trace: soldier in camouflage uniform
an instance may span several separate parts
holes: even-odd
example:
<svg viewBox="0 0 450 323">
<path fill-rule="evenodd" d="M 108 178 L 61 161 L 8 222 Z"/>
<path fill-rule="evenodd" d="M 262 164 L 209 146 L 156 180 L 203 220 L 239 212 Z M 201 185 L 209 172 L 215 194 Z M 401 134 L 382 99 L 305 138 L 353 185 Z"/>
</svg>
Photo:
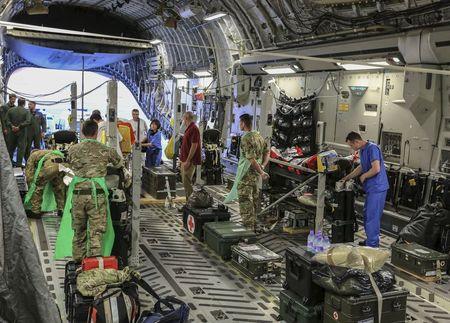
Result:
<svg viewBox="0 0 450 323">
<path fill-rule="evenodd" d="M 248 170 L 245 172 L 237 185 L 237 190 L 240 212 L 243 223 L 247 228 L 254 230 L 256 227 L 256 213 L 259 208 L 259 196 L 258 185 L 259 177 L 266 179 L 270 176 L 264 170 L 269 160 L 269 152 L 267 144 L 261 135 L 256 131 L 252 131 L 252 117 L 248 114 L 243 114 L 240 118 L 240 127 L 244 134 L 241 138 L 240 154 L 241 153 L 240 159 L 244 159 L 245 162 L 249 164 Z"/>
<path fill-rule="evenodd" d="M 24 98 L 18 98 L 18 106 L 10 108 L 6 114 L 5 121 L 8 133 L 8 149 L 10 156 L 12 162 L 14 153 L 17 148 L 17 155 L 16 166 L 20 168 L 23 164 L 23 157 L 24 159 L 27 143 L 27 129 L 31 122 L 31 114 L 25 107 L 26 102 Z"/>
<path fill-rule="evenodd" d="M 65 193 L 66 187 L 63 181 L 64 173 L 59 171 L 59 166 L 63 161 L 62 157 L 53 153 L 51 150 L 34 150 L 31 154 L 26 165 L 25 171 L 28 187 L 31 187 L 31 185 L 38 167 L 38 164 L 41 159 L 45 157 L 44 161 L 37 177 L 35 185 L 35 189 L 29 201 L 31 205 L 31 210 L 27 210 L 28 215 L 31 217 L 36 218 L 40 216 L 44 189 L 47 183 L 51 183 L 56 202 L 58 213 L 61 217 L 64 208 L 65 200 Z"/>
<path fill-rule="evenodd" d="M 75 261 L 81 261 L 83 258 L 91 256 L 102 255 L 102 239 L 107 227 L 107 206 L 108 200 L 104 192 L 97 182 L 90 179 L 99 178 L 104 179 L 107 174 L 107 165 L 111 163 L 113 167 L 118 168 L 123 167 L 123 159 L 115 150 L 97 141 L 98 126 L 94 121 L 88 120 L 83 125 L 83 134 L 86 139 L 68 149 L 68 155 L 69 168 L 74 172 L 75 176 L 81 180 L 74 188 L 72 203 L 72 226 L 74 233 L 72 248 L 72 256 Z M 89 223 L 89 249 L 87 245 L 87 233 Z M 93 189 L 94 184 L 96 186 L 95 199 Z"/>
</svg>

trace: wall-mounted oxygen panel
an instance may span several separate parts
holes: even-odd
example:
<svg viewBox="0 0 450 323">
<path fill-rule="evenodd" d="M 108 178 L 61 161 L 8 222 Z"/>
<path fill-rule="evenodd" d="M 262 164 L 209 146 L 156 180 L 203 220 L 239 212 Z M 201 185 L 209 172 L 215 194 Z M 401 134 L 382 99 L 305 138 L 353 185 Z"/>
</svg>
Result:
<svg viewBox="0 0 450 323">
<path fill-rule="evenodd" d="M 404 97 L 406 106 L 411 112 L 417 120 L 420 125 L 425 126 L 427 122 L 430 123 L 435 124 L 436 120 L 436 109 L 437 107 L 435 103 L 440 101 L 440 93 L 439 88 L 440 76 L 435 74 L 427 73 L 422 73 L 406 72 L 404 79 Z"/>
<path fill-rule="evenodd" d="M 383 72 L 379 71 L 361 72 L 350 72 L 341 72 L 340 82 L 341 94 L 339 95 L 337 107 L 336 134 L 335 142 L 340 143 L 345 143 L 345 138 L 350 131 L 359 131 L 364 138 L 377 142 L 379 134 L 380 104 L 383 76 Z"/>
<path fill-rule="evenodd" d="M 320 73 L 308 73 L 306 80 L 306 88 L 305 95 L 311 95 L 314 93 L 318 94 L 315 111 L 316 119 L 325 123 L 325 133 L 324 140 L 328 142 L 334 142 L 335 138 L 336 114 L 336 110 L 339 86 L 339 72 L 330 73 L 326 72 Z"/>
<path fill-rule="evenodd" d="M 413 168 L 420 168 L 424 170 L 428 170 L 430 166 L 431 151 L 433 142 L 432 139 L 437 133 L 437 126 L 436 122 L 424 121 L 419 121 L 417 117 L 417 110 L 411 108 L 412 96 L 405 100 L 405 77 L 404 73 L 385 70 L 383 85 L 382 107 L 381 122 L 383 126 L 383 132 L 401 134 L 401 143 L 400 158 L 395 158 L 391 161 L 400 163 Z M 393 138 L 384 137 L 387 141 L 382 140 L 381 147 L 385 145 L 389 146 Z M 438 101 L 427 105 L 436 110 L 436 104 L 440 104 Z M 428 99 L 438 99 L 434 95 Z M 422 97 L 417 100 L 416 102 L 422 100 Z"/>
</svg>

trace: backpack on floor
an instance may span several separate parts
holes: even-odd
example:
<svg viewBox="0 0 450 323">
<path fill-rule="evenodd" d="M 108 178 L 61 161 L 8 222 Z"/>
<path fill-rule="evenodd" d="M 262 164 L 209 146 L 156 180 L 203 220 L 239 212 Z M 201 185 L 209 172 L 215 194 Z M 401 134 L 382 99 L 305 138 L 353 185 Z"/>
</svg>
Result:
<svg viewBox="0 0 450 323">
<path fill-rule="evenodd" d="M 96 297 L 89 309 L 89 313 L 87 322 L 96 323 L 134 323 L 138 320 L 140 312 L 140 305 L 137 285 L 132 282 L 123 282 L 125 283 L 115 285 L 110 285 L 100 296 Z"/>
</svg>

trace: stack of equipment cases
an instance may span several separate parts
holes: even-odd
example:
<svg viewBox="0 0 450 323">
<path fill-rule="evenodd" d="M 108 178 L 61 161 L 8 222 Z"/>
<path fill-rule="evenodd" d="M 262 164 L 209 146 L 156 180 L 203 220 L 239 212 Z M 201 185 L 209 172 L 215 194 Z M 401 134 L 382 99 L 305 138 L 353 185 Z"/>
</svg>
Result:
<svg viewBox="0 0 450 323">
<path fill-rule="evenodd" d="M 355 199 L 355 195 L 353 191 L 353 183 L 349 181 L 344 184 L 340 182 L 337 182 L 335 191 L 336 201 L 337 205 L 332 213 L 332 229 L 331 242 L 334 243 L 354 242 L 355 216 L 355 211 L 354 207 Z"/>
<path fill-rule="evenodd" d="M 431 182 L 431 187 L 429 203 L 434 203 L 439 202 L 443 203 L 444 208 L 450 209 L 450 179 L 441 177 L 436 177 L 438 178 L 434 178 Z"/>
<path fill-rule="evenodd" d="M 168 179 L 172 198 L 176 197 L 176 174 L 166 167 L 163 166 L 149 168 L 143 167 L 142 182 L 143 187 L 146 192 L 156 199 L 165 199 L 167 195 L 167 191 L 166 178 Z"/>
<path fill-rule="evenodd" d="M 423 280 L 432 281 L 439 280 L 441 275 L 446 274 L 449 262 L 449 255 L 427 248 L 416 243 L 396 243 L 391 246 L 392 250 L 391 263 L 395 266 L 414 275 L 421 277 Z"/>
<path fill-rule="evenodd" d="M 203 143 L 202 147 L 204 156 L 202 163 L 202 179 L 206 181 L 205 185 L 219 185 L 223 184 L 223 167 L 221 163 L 221 132 L 216 129 L 208 129 L 203 132 Z"/>
<path fill-rule="evenodd" d="M 229 221 L 231 216 L 229 211 L 227 207 L 219 203 L 217 207 L 212 207 L 203 209 L 197 208 L 192 208 L 187 205 L 184 206 L 183 215 L 183 223 L 184 227 L 187 231 L 195 236 L 198 240 L 203 241 L 204 239 L 204 225 L 209 222 L 218 222 Z"/>
<path fill-rule="evenodd" d="M 90 305 L 94 302 L 94 297 L 85 297 L 81 295 L 78 291 L 76 282 L 77 278 L 77 269 L 80 267 L 73 261 L 69 261 L 65 267 L 64 291 L 65 293 L 65 306 L 67 318 L 68 322 L 73 323 L 83 322 L 87 322 L 89 309 Z"/>
<path fill-rule="evenodd" d="M 378 319 L 378 300 L 376 294 L 356 296 L 345 296 L 337 295 L 327 292 L 325 293 L 324 316 L 323 323 L 356 323 L 367 322 L 398 323 L 402 323 L 406 322 L 406 306 L 408 291 L 396 288 L 388 292 L 382 293 L 382 313 L 381 320 Z"/>
<path fill-rule="evenodd" d="M 112 251 L 112 255 L 116 256 L 118 260 L 120 270 L 128 265 L 128 260 L 131 253 L 131 204 L 123 186 L 124 181 L 123 174 L 117 170 L 108 168 L 107 183 L 108 187 L 115 187 L 109 189 L 109 206 L 115 237 Z M 115 176 L 118 179 L 114 180 Z"/>
<path fill-rule="evenodd" d="M 399 190 L 399 198 L 398 205 L 410 209 L 415 210 L 424 204 L 425 192 L 426 184 L 428 175 L 420 174 L 416 173 L 412 174 L 406 173 L 401 176 L 401 186 Z"/>
<path fill-rule="evenodd" d="M 220 256 L 223 260 L 227 260 L 231 258 L 231 247 L 242 242 L 249 244 L 256 242 L 256 234 L 251 230 L 247 229 L 241 224 L 234 222 L 227 221 L 225 222 L 207 222 L 204 227 L 206 244 Z"/>
<path fill-rule="evenodd" d="M 271 281 L 281 275 L 281 264 L 283 257 L 259 244 L 244 244 L 240 244 L 231 246 L 233 264 L 248 276 L 255 280 Z"/>
<path fill-rule="evenodd" d="M 312 271 L 315 267 L 311 259 L 315 255 L 309 251 L 305 245 L 299 247 L 288 247 L 285 252 L 286 262 L 286 279 L 285 288 L 288 290 L 280 292 L 280 310 L 281 318 L 288 323 L 299 323 L 322 322 L 322 308 L 324 300 L 324 290 L 319 286 L 313 282 L 312 275 Z"/>
<path fill-rule="evenodd" d="M 309 224 L 312 218 L 312 214 L 309 212 L 302 209 L 296 209 L 284 210 L 284 217 L 287 221 L 286 226 L 283 227 L 283 231 L 290 234 L 305 233 L 309 232 Z"/>
</svg>

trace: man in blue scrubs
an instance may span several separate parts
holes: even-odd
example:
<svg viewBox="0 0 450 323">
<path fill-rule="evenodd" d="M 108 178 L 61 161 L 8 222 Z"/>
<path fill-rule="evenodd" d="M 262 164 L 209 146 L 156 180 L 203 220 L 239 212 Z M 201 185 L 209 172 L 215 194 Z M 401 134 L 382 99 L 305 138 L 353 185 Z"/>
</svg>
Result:
<svg viewBox="0 0 450 323">
<path fill-rule="evenodd" d="M 379 147 L 373 143 L 362 139 L 359 133 L 351 132 L 346 137 L 347 144 L 354 150 L 359 150 L 360 165 L 356 168 L 348 175 L 343 178 L 344 181 L 354 178 L 358 176 L 363 186 L 366 196 L 364 207 L 364 227 L 367 238 L 364 245 L 371 247 L 379 247 L 380 222 L 385 203 L 387 191 L 389 187 L 386 171 L 382 154 Z"/>
</svg>

